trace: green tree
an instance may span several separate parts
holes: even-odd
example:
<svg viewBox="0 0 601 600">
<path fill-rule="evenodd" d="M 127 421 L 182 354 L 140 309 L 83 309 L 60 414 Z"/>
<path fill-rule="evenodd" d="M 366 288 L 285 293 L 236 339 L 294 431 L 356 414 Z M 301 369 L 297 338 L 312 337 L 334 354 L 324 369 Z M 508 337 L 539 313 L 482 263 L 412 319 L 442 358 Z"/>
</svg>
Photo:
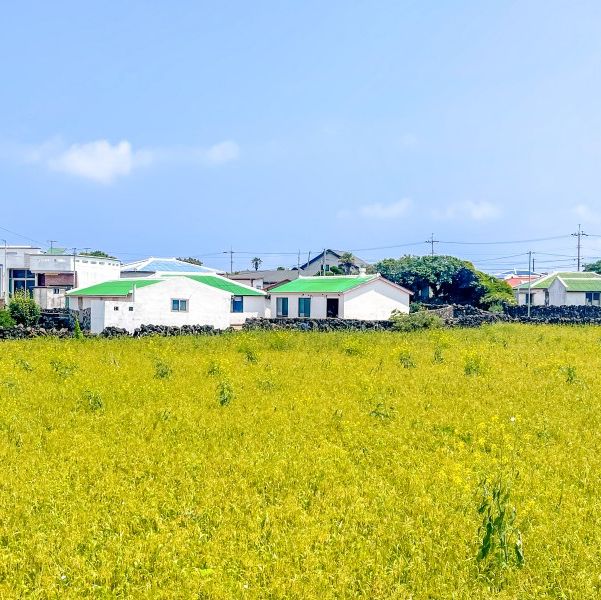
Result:
<svg viewBox="0 0 601 600">
<path fill-rule="evenodd" d="M 341 254 L 339 259 L 339 263 L 342 268 L 347 275 L 351 273 L 352 269 L 357 265 L 355 265 L 356 259 L 351 252 L 345 252 Z"/>
<path fill-rule="evenodd" d="M 592 263 L 584 265 L 584 271 L 594 272 L 600 274 L 601 274 L 601 260 L 599 260 Z"/>
<path fill-rule="evenodd" d="M 177 260 L 195 265 L 200 266 L 204 265 L 202 261 L 193 257 L 178 257 Z"/>
<path fill-rule="evenodd" d="M 498 278 L 479 271 L 477 271 L 479 285 L 481 289 L 477 292 L 481 294 L 477 301 L 479 306 L 487 310 L 502 311 L 502 304 L 516 304 L 514 292 L 510 285 L 505 281 Z"/>
<path fill-rule="evenodd" d="M 105 252 L 100 250 L 92 250 L 94 251 L 81 252 L 80 255 L 87 256 L 103 258 L 112 259 L 116 259 L 116 257 L 112 256 Z"/>
<path fill-rule="evenodd" d="M 500 305 L 504 301 L 513 302 L 513 293 L 508 283 L 476 270 L 472 263 L 450 256 L 439 256 L 405 256 L 398 259 L 384 259 L 375 265 L 377 271 L 390 280 L 405 287 L 414 293 L 413 301 L 429 301 L 466 304 L 487 308 Z"/>
<path fill-rule="evenodd" d="M 32 326 L 37 324 L 41 314 L 41 310 L 39 306 L 28 291 L 24 290 L 18 290 L 13 295 L 9 303 L 8 308 L 11 316 L 17 324 L 21 324 L 27 326 Z"/>
<path fill-rule="evenodd" d="M 376 264 L 376 270 L 389 279 L 411 290 L 414 294 L 414 301 L 433 299 L 446 302 L 467 303 L 472 299 L 474 286 L 478 284 L 476 272 L 472 264 L 451 256 L 412 256 L 408 255 L 397 259 L 385 259 Z"/>
<path fill-rule="evenodd" d="M 255 257 L 251 259 L 251 264 L 255 270 L 256 271 L 258 271 L 260 266 L 262 263 L 263 262 L 261 258 L 257 257 Z"/>
</svg>

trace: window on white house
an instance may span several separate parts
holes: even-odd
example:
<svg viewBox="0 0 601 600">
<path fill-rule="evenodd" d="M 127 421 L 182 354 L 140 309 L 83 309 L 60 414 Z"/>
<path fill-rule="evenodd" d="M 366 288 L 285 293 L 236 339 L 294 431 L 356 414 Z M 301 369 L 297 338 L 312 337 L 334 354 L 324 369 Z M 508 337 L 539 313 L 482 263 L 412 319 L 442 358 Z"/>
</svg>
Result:
<svg viewBox="0 0 601 600">
<path fill-rule="evenodd" d="M 276 298 L 276 317 L 288 317 L 288 298 Z"/>
<path fill-rule="evenodd" d="M 243 296 L 232 296 L 231 305 L 231 312 L 234 313 L 242 313 L 244 312 L 243 299 L 244 301 Z"/>
<path fill-rule="evenodd" d="M 60 288 L 53 288 L 53 294 L 56 295 L 60 294 Z"/>
<path fill-rule="evenodd" d="M 119 311 L 119 306 L 114 306 L 114 311 Z"/>
<path fill-rule="evenodd" d="M 188 310 L 188 301 L 185 299 L 173 299 L 171 300 L 172 304 L 172 311 L 177 312 L 187 312 Z"/>
<path fill-rule="evenodd" d="M 527 294 L 524 294 L 524 303 L 525 305 L 530 304 L 534 304 L 534 295 L 533 293 L 529 294 L 525 293 Z"/>
<path fill-rule="evenodd" d="M 298 316 L 301 317 L 310 318 L 311 314 L 311 298 L 299 298 L 298 303 Z"/>
<path fill-rule="evenodd" d="M 131 306 L 127 309 L 131 312 L 133 312 L 134 308 L 135 307 Z"/>
<path fill-rule="evenodd" d="M 601 293 L 599 292 L 587 292 L 585 295 L 585 301 L 586 305 L 593 306 L 600 306 L 601 304 Z"/>
</svg>

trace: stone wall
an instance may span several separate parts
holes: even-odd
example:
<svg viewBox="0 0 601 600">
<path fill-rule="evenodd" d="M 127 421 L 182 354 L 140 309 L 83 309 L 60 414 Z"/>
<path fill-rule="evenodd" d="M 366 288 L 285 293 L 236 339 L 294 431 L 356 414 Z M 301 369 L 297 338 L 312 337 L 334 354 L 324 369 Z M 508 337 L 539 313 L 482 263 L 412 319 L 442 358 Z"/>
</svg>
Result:
<svg viewBox="0 0 601 600">
<path fill-rule="evenodd" d="M 355 331 L 378 330 L 392 330 L 392 321 L 370 321 L 362 320 L 329 318 L 325 319 L 287 318 L 255 318 L 253 319 L 248 319 L 243 326 L 243 330 L 289 330 L 312 331 L 327 331 L 350 330 Z"/>
<path fill-rule="evenodd" d="M 506 315 L 512 320 L 528 323 L 573 324 L 601 324 L 601 307 L 597 306 L 575 306 L 531 306 L 530 317 L 528 319 L 528 306 L 509 306 L 505 308 Z"/>
</svg>

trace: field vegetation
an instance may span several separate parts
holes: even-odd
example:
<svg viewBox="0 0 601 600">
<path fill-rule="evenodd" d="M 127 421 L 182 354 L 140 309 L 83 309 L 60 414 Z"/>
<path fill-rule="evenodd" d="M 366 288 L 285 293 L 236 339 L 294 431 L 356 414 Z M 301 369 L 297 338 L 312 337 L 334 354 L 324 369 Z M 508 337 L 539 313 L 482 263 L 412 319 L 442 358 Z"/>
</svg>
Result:
<svg viewBox="0 0 601 600">
<path fill-rule="evenodd" d="M 45 339 L 2 343 L 0 368 L 0 598 L 435 598 L 593 598 L 601 596 L 601 329 L 499 324 L 476 330 L 423 330 L 411 332 L 331 333 L 253 332 L 210 337 L 57 340 Z"/>
</svg>

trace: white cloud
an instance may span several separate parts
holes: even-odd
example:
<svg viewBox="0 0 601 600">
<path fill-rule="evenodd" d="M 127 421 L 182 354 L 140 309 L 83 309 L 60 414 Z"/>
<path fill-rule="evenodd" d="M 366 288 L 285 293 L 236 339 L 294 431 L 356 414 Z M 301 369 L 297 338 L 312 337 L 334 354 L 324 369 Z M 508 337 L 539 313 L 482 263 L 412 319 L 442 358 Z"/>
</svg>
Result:
<svg viewBox="0 0 601 600">
<path fill-rule="evenodd" d="M 364 205 L 354 209 L 345 209 L 338 212 L 338 218 L 344 218 L 360 217 L 365 219 L 384 220 L 395 219 L 399 218 L 407 213 L 411 206 L 411 200 L 407 198 L 386 204 L 379 202 Z"/>
<path fill-rule="evenodd" d="M 433 209 L 431 212 L 433 217 L 442 220 L 449 220 L 462 218 L 477 221 L 493 220 L 501 217 L 501 211 L 498 206 L 486 201 L 480 201 L 476 202 L 470 201 L 460 203 L 452 204 L 443 209 Z"/>
<path fill-rule="evenodd" d="M 207 161 L 213 164 L 220 164 L 234 160 L 235 160 L 239 157 L 240 151 L 238 144 L 232 141 L 224 141 L 209 148 L 206 152 Z"/>
<path fill-rule="evenodd" d="M 583 225 L 587 224 L 597 224 L 601 223 L 601 213 L 593 210 L 587 205 L 583 204 L 578 204 L 573 208 L 573 212 L 576 217 L 582 221 Z"/>
<path fill-rule="evenodd" d="M 74 144 L 66 150 L 55 157 L 48 159 L 47 165 L 50 169 L 104 183 L 111 183 L 118 177 L 130 174 L 135 164 L 135 158 L 130 142 L 122 141 L 113 146 L 106 139 L 93 142 L 81 144 Z"/>
<path fill-rule="evenodd" d="M 208 148 L 196 147 L 166 147 L 134 149 L 129 141 L 123 140 L 113 145 L 106 139 L 83 143 L 77 143 L 67 146 L 57 138 L 37 145 L 14 147 L 13 155 L 18 157 L 23 162 L 42 165 L 50 170 L 87 179 L 104 184 L 110 184 L 118 178 L 130 175 L 134 170 L 160 163 L 190 164 L 208 166 L 219 165 L 238 159 L 240 152 L 238 144 L 232 141 L 223 141 Z"/>
</svg>

